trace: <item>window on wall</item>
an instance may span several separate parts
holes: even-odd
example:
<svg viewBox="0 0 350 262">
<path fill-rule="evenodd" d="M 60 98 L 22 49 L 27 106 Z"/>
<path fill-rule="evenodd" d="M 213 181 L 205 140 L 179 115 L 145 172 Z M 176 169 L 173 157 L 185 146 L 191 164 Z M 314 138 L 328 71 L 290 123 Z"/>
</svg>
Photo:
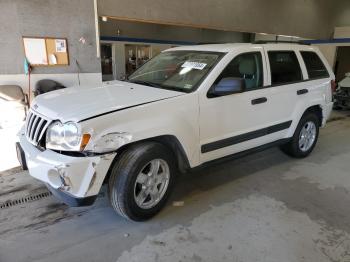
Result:
<svg viewBox="0 0 350 262">
<path fill-rule="evenodd" d="M 244 79 L 245 83 L 246 90 L 254 89 L 263 86 L 263 74 L 262 57 L 260 52 L 255 53 L 247 53 L 239 55 L 232 60 L 226 67 L 220 75 L 216 82 L 217 83 L 224 78 L 240 78 Z"/>
<path fill-rule="evenodd" d="M 301 55 L 303 59 L 308 73 L 309 79 L 324 78 L 329 77 L 329 74 L 325 66 L 318 55 L 314 52 L 308 51 L 300 51 Z"/>
<path fill-rule="evenodd" d="M 294 51 L 269 51 L 268 54 L 270 64 L 271 74 L 271 84 L 274 85 L 290 83 L 299 81 L 303 80 L 300 66 L 298 60 Z"/>
</svg>

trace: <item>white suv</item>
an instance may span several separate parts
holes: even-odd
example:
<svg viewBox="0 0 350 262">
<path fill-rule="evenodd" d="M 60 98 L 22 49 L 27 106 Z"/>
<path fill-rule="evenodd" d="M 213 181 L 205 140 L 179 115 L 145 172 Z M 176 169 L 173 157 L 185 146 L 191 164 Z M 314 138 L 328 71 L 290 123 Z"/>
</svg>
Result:
<svg viewBox="0 0 350 262">
<path fill-rule="evenodd" d="M 173 48 L 163 52 L 142 66 L 125 81 L 117 81 L 110 84 L 96 87 L 75 87 L 59 90 L 38 96 L 31 107 L 25 126 L 20 133 L 19 156 L 23 166 L 28 166 L 30 175 L 46 183 L 53 194 L 72 206 L 93 204 L 104 182 L 108 183 L 108 191 L 111 204 L 118 213 L 132 220 L 145 220 L 156 214 L 164 205 L 172 189 L 177 171 L 181 172 L 230 155 L 240 155 L 273 145 L 280 145 L 284 152 L 297 158 L 305 157 L 314 149 L 319 133 L 319 127 L 324 126 L 332 109 L 332 86 L 334 75 L 326 61 L 317 48 L 305 45 L 281 43 L 269 44 L 248 44 L 244 43 L 190 46 Z"/>
</svg>

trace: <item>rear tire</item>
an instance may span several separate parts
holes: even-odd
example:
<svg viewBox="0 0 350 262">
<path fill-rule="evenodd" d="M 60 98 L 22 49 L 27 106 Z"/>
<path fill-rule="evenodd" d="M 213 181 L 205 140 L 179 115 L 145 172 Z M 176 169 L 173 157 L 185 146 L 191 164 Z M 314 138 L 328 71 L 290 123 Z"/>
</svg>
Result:
<svg viewBox="0 0 350 262">
<path fill-rule="evenodd" d="M 309 112 L 302 117 L 297 127 L 293 136 L 289 142 L 281 147 L 281 150 L 290 156 L 297 158 L 303 158 L 308 156 L 313 150 L 316 144 L 318 139 L 320 122 L 319 117 L 315 113 Z"/>
<path fill-rule="evenodd" d="M 150 142 L 140 144 L 135 145 L 123 152 L 112 168 L 108 187 L 110 203 L 116 212 L 126 218 L 135 221 L 144 221 L 156 215 L 165 205 L 174 185 L 175 177 L 175 167 L 173 153 L 160 143 Z"/>
</svg>

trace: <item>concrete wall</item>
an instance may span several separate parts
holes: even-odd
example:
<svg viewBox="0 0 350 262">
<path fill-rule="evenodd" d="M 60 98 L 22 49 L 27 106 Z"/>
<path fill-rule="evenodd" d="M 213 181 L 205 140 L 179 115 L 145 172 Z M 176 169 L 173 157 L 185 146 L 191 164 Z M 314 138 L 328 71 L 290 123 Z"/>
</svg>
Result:
<svg viewBox="0 0 350 262">
<path fill-rule="evenodd" d="M 191 0 L 184 1 L 162 0 L 149 0 L 145 3 L 137 0 L 99 0 L 98 5 L 99 15 L 112 16 L 126 19 L 159 23 L 182 25 L 187 25 L 204 28 L 210 28 L 222 30 L 248 32 L 261 32 L 275 34 L 291 35 L 312 38 L 327 38 L 331 36 L 333 31 L 334 26 L 332 22 L 335 7 L 334 1 L 328 0 L 263 0 Z"/>
<path fill-rule="evenodd" d="M 348 0 L 336 0 L 338 1 L 334 1 L 336 6 L 335 16 L 334 18 L 334 22 L 333 22 L 335 27 L 339 27 L 350 26 L 350 1 Z"/>
<path fill-rule="evenodd" d="M 125 74 L 125 44 L 139 44 L 150 45 L 153 55 L 163 50 L 170 48 L 179 42 L 192 43 L 209 43 L 232 42 L 250 42 L 251 34 L 245 33 L 223 31 L 170 25 L 163 25 L 147 23 L 125 21 L 112 19 L 108 19 L 107 23 L 100 20 L 99 27 L 100 35 L 103 37 L 118 37 L 137 38 L 140 42 L 142 38 L 146 41 L 135 43 L 136 42 L 114 41 L 101 41 L 101 43 L 108 43 L 112 44 L 112 61 L 114 74 L 117 79 L 121 79 Z M 163 44 L 147 43 L 147 39 L 154 40 L 161 40 L 166 42 Z M 111 76 L 107 76 L 105 79 L 109 79 Z"/>
<path fill-rule="evenodd" d="M 94 75 L 101 77 L 97 73 L 101 72 L 99 59 L 96 56 L 96 45 L 94 25 L 94 8 L 92 0 L 25 0 L 0 0 L 0 7 L 1 12 L 0 19 L 0 76 L 0 84 L 14 83 L 23 84 L 22 80 L 24 71 L 23 67 L 24 53 L 22 41 L 22 36 L 51 37 L 63 37 L 67 38 L 70 64 L 69 66 L 45 67 L 35 67 L 33 71 L 33 78 L 46 78 L 55 77 L 60 74 L 73 74 L 73 78 L 66 76 L 61 78 L 64 84 L 78 83 L 76 74 L 78 70 L 76 63 L 76 59 L 81 66 L 81 73 L 88 74 L 88 79 Z M 86 38 L 86 44 L 84 45 L 79 42 L 80 37 Z"/>
<path fill-rule="evenodd" d="M 250 34 L 246 33 L 224 31 L 178 26 L 156 24 L 126 21 L 110 19 L 106 22 L 100 21 L 100 36 L 117 36 L 117 29 L 120 33 L 120 36 L 124 36 L 138 38 L 143 38 L 160 40 L 181 41 L 197 43 L 218 42 L 250 42 Z"/>
</svg>

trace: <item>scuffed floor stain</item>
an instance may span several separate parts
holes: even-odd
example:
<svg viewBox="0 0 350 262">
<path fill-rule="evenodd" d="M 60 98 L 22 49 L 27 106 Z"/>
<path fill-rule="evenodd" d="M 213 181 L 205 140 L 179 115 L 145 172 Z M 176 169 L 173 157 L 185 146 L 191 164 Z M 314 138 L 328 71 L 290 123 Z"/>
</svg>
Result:
<svg viewBox="0 0 350 262">
<path fill-rule="evenodd" d="M 27 190 L 27 189 L 31 187 L 29 186 L 18 186 L 20 187 L 12 188 L 12 189 L 0 192 L 0 197 L 6 196 L 7 195 L 12 194 L 23 191 Z"/>
<path fill-rule="evenodd" d="M 16 167 L 14 168 L 13 168 L 6 170 L 0 172 L 0 177 L 8 175 L 19 174 L 17 173 L 23 172 L 23 169 L 20 167 Z"/>
<path fill-rule="evenodd" d="M 325 162 L 321 163 L 315 163 L 302 161 L 296 162 L 294 166 L 282 177 L 287 180 L 292 180 L 300 178 L 305 178 L 311 183 L 317 184 L 317 187 L 322 190 L 327 188 L 334 189 L 337 187 L 344 188 L 348 191 L 350 191 L 350 170 L 349 166 L 350 160 L 350 154 L 346 153 L 347 154 L 339 154 L 336 156 L 329 157 Z"/>
<path fill-rule="evenodd" d="M 2 225 L 0 228 L 0 237 L 3 237 L 7 235 L 12 234 L 22 233 L 29 230 L 37 230 L 45 228 L 49 226 L 57 223 L 64 220 L 72 219 L 76 217 L 80 217 L 89 210 L 85 208 L 77 210 L 71 210 L 67 205 L 60 203 L 51 203 L 40 207 L 38 207 L 34 210 L 27 212 L 26 216 L 21 218 L 16 218 L 18 223 L 14 224 L 12 223 L 13 219 L 5 219 L 1 221 Z M 20 206 L 13 209 L 9 210 L 8 217 L 16 216 L 16 212 L 22 208 Z M 22 205 L 22 207 L 26 205 L 29 209 L 32 203 Z"/>
<path fill-rule="evenodd" d="M 157 235 L 147 237 L 138 245 L 129 250 L 122 253 L 117 262 L 132 261 L 152 262 L 156 261 L 169 262 L 179 261 L 183 262 L 190 261 L 223 261 L 252 262 L 256 261 L 277 262 L 285 261 L 292 262 L 313 261 L 318 262 L 329 261 L 350 262 L 350 235 L 346 232 L 329 227 L 321 221 L 312 221 L 306 214 L 288 209 L 283 203 L 262 195 L 253 195 L 249 197 L 215 207 L 194 219 L 190 226 L 175 226 Z"/>
</svg>

